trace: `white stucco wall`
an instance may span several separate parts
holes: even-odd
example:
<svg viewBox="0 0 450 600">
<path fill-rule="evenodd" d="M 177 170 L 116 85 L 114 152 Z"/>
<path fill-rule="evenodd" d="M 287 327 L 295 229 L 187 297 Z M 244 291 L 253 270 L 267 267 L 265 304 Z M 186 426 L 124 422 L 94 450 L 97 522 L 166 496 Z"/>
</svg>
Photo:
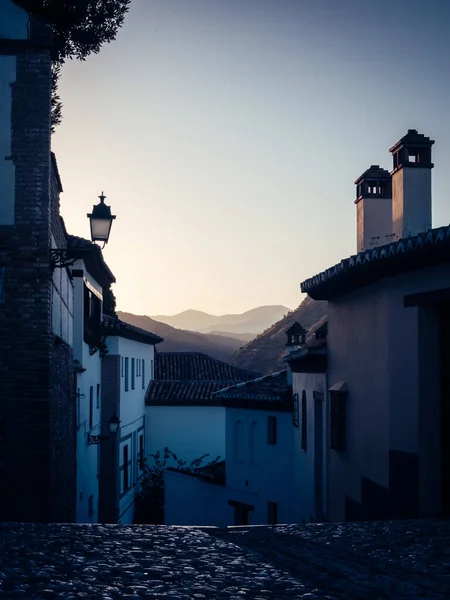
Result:
<svg viewBox="0 0 450 600">
<path fill-rule="evenodd" d="M 292 420 L 292 413 L 234 408 L 226 408 L 226 433 L 227 449 L 226 472 L 227 499 L 245 503 L 254 506 L 254 511 L 249 514 L 251 525 L 267 523 L 267 503 L 270 501 L 278 504 L 278 523 L 299 522 L 299 507 L 294 488 L 294 440 Z M 267 420 L 270 415 L 277 418 L 277 441 L 275 445 L 267 444 Z M 227 505 L 228 518 L 233 525 L 233 509 Z M 236 439 L 236 431 L 239 430 L 242 440 Z"/>
<path fill-rule="evenodd" d="M 146 406 L 146 424 L 148 447 L 148 453 L 163 452 L 164 447 L 168 447 L 172 451 L 182 460 L 191 461 L 209 452 L 210 456 L 206 461 L 218 457 L 225 458 L 225 408 L 219 407 L 167 406 Z"/>
<path fill-rule="evenodd" d="M 77 374 L 77 498 L 77 522 L 84 523 L 98 523 L 98 507 L 99 489 L 98 478 L 99 445 L 88 445 L 88 435 L 101 435 L 101 361 L 99 353 L 89 356 L 87 345 L 83 343 L 86 347 L 87 355 L 84 359 L 83 366 L 87 371 Z M 89 498 L 92 494 L 93 498 L 93 514 L 89 516 Z M 90 427 L 90 418 L 91 388 L 92 390 L 92 427 Z"/>
<path fill-rule="evenodd" d="M 319 522 L 326 516 L 327 507 L 326 503 L 327 489 L 327 457 L 329 436 L 327 427 L 328 423 L 326 375 L 322 373 L 293 373 L 293 394 L 297 393 L 299 398 L 299 427 L 293 427 L 294 443 L 294 476 L 295 496 L 298 502 L 299 512 L 299 520 L 309 522 L 313 520 Z M 304 389 L 306 396 L 306 406 L 307 438 L 306 451 L 301 447 L 302 437 L 302 393 Z M 323 393 L 323 400 L 317 401 L 322 403 L 321 410 L 322 416 L 321 423 L 316 423 L 316 403 L 314 392 Z M 322 501 L 316 497 L 316 460 L 321 466 L 322 476 L 317 485 L 321 484 L 322 496 Z M 316 443 L 321 445 L 321 453 L 315 454 Z M 322 433 L 321 440 L 316 438 L 316 432 L 319 437 L 320 429 Z"/>
<path fill-rule="evenodd" d="M 98 350 L 94 355 L 90 354 L 89 347 L 84 341 L 84 279 L 101 292 L 101 287 L 86 270 L 83 261 L 77 261 L 73 268 L 84 271 L 84 277 L 74 277 L 72 281 L 73 291 L 73 337 L 74 359 L 78 360 L 85 372 L 77 373 L 77 497 L 77 522 L 98 523 L 99 477 L 99 445 L 88 445 L 88 435 L 99 435 L 103 433 L 101 426 L 101 358 Z M 92 494 L 93 513 L 89 515 L 89 498 Z M 91 388 L 92 390 L 92 424 L 90 420 Z M 55 272 L 66 272 L 66 269 L 55 269 Z"/>
<path fill-rule="evenodd" d="M 439 440 L 437 412 L 439 398 L 436 383 L 436 343 L 438 322 L 431 312 L 419 337 L 420 308 L 405 308 L 402 301 L 405 295 L 450 287 L 450 267 L 440 266 L 386 279 L 329 302 L 328 309 L 328 386 L 344 379 L 348 387 L 347 410 L 347 452 L 329 451 L 329 515 L 331 520 L 342 520 L 344 516 L 344 503 L 346 494 L 359 502 L 361 479 L 363 475 L 384 486 L 389 486 L 389 449 L 418 453 L 426 446 L 419 459 L 421 484 L 421 507 L 430 506 L 436 502 L 437 488 L 431 489 L 438 479 L 438 442 L 425 445 L 424 438 L 432 435 Z M 419 361 L 428 339 L 431 360 Z"/>
<path fill-rule="evenodd" d="M 164 519 L 166 525 L 218 526 L 223 527 L 232 524 L 230 520 L 230 513 L 227 503 L 227 493 L 226 488 L 191 476 L 168 470 L 164 471 Z"/>
<path fill-rule="evenodd" d="M 392 205 L 393 232 L 397 235 L 397 239 L 416 235 L 431 228 L 432 224 L 432 174 L 431 169 L 421 168 L 411 168 L 405 167 L 393 174 L 392 179 L 393 200 Z"/>
<path fill-rule="evenodd" d="M 389 243 L 393 228 L 392 223 L 392 198 L 376 198 L 366 197 L 359 201 L 356 206 L 357 214 L 357 252 L 369 249 Z"/>
<path fill-rule="evenodd" d="M 143 434 L 144 444 L 144 456 L 148 456 L 149 446 L 146 438 L 145 415 L 145 395 L 148 384 L 153 374 L 154 354 L 154 345 L 131 340 L 117 336 L 107 337 L 107 346 L 110 353 L 120 356 L 120 404 L 119 408 L 120 428 L 118 433 L 119 443 L 118 461 L 120 494 L 119 507 L 119 524 L 132 524 L 134 514 L 134 500 L 141 471 L 138 464 L 139 438 Z M 128 490 L 124 489 L 124 446 L 128 446 L 128 455 L 130 464 L 128 474 L 130 486 Z M 134 358 L 134 390 L 133 387 L 132 368 L 133 362 Z M 128 365 L 128 378 L 125 370 Z"/>
<path fill-rule="evenodd" d="M 28 39 L 28 23 L 29 17 L 26 11 L 11 0 L 0 0 L 0 39 Z"/>
</svg>

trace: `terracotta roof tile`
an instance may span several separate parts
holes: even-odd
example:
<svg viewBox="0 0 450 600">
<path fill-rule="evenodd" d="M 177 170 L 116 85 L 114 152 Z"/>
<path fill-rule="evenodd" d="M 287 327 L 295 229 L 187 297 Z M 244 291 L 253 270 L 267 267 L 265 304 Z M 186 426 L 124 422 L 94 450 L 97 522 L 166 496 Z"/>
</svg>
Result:
<svg viewBox="0 0 450 600">
<path fill-rule="evenodd" d="M 164 380 L 181 380 L 185 381 L 190 380 L 215 381 L 246 381 L 255 377 L 255 373 L 238 368 L 202 353 L 190 352 L 158 352 L 156 357 L 155 374 L 155 379 Z"/>
<path fill-rule="evenodd" d="M 292 388 L 288 385 L 287 376 L 287 371 L 283 370 L 266 376 L 257 378 L 251 381 L 240 383 L 220 390 L 216 395 L 226 406 L 234 406 L 257 409 L 291 410 L 292 406 Z"/>
<path fill-rule="evenodd" d="M 219 401 L 214 395 L 218 390 L 233 384 L 253 379 L 258 374 L 241 369 L 202 353 L 188 352 L 158 352 L 155 357 L 155 379 L 150 382 L 146 394 L 146 405 L 183 405 L 187 406 L 200 405 L 221 405 Z"/>
<path fill-rule="evenodd" d="M 148 344 L 154 345 L 163 341 L 163 338 L 157 335 L 145 330 L 124 322 L 119 319 L 104 315 L 102 325 L 103 333 L 107 336 L 117 336 Z"/>
</svg>

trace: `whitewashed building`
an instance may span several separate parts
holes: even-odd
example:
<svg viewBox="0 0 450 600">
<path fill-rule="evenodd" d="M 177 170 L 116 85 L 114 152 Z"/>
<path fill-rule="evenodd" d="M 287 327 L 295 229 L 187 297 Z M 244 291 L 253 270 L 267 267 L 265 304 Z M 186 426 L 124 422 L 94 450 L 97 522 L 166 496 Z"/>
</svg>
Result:
<svg viewBox="0 0 450 600">
<path fill-rule="evenodd" d="M 142 473 L 143 462 L 148 454 L 148 444 L 146 438 L 145 396 L 148 386 L 154 375 L 155 345 L 161 342 L 163 338 L 112 317 L 105 317 L 103 322 L 108 352 L 102 360 L 102 389 L 101 420 L 105 437 L 101 444 L 100 469 L 100 501 L 99 518 L 100 522 L 127 524 L 133 523 L 135 498 L 139 480 Z M 120 420 L 120 427 L 117 434 L 108 437 L 108 423 L 115 414 Z"/>
<path fill-rule="evenodd" d="M 102 397 L 101 374 L 102 350 L 99 346 L 102 341 L 101 331 L 103 316 L 103 293 L 109 289 L 115 278 L 104 261 L 100 248 L 91 242 L 74 236 L 68 236 L 69 248 L 80 250 L 86 249 L 84 260 L 77 260 L 71 269 L 71 280 L 73 287 L 74 320 L 73 335 L 73 343 L 75 370 L 76 429 L 77 433 L 76 446 L 76 464 L 77 468 L 76 483 L 77 488 L 76 507 L 76 521 L 80 523 L 98 523 L 100 447 L 97 443 L 92 443 L 101 431 L 101 409 Z"/>
<path fill-rule="evenodd" d="M 225 412 L 226 438 L 225 462 L 189 475 L 172 469 L 164 471 L 165 499 L 165 523 L 169 525 L 202 525 L 206 526 L 253 525 L 323 521 L 326 514 L 326 446 L 327 442 L 326 381 L 326 319 L 322 319 L 311 330 L 307 338 L 305 330 L 297 322 L 287 332 L 288 340 L 285 360 L 288 366 L 287 370 L 233 385 L 218 391 L 214 396 Z"/>
<path fill-rule="evenodd" d="M 327 363 L 326 337 L 327 333 L 327 318 L 324 317 L 307 332 L 297 323 L 287 330 L 288 340 L 284 359 L 288 366 L 288 378 L 292 382 L 293 400 L 294 451 L 294 495 L 298 502 L 298 516 L 301 521 L 312 522 L 321 522 L 327 517 L 327 458 L 328 440 L 327 379 L 326 375 Z"/>
<path fill-rule="evenodd" d="M 443 514 L 450 513 L 450 444 L 447 428 L 450 416 L 449 336 L 450 330 L 450 230 L 448 226 L 431 229 L 431 176 L 433 165 L 431 157 L 432 140 L 414 130 L 410 130 L 390 150 L 393 156 L 391 222 L 387 232 L 385 218 L 386 198 L 376 201 L 382 187 L 370 173 L 363 176 L 368 186 L 357 191 L 358 203 L 370 201 L 375 213 L 378 206 L 384 215 L 374 221 L 383 229 L 371 228 L 370 236 L 360 229 L 369 225 L 364 219 L 357 219 L 357 238 L 365 244 L 359 253 L 301 283 L 301 289 L 313 298 L 328 301 L 328 378 L 330 442 L 328 452 L 328 515 L 330 520 L 359 520 Z M 373 238 L 385 239 L 386 234 L 392 236 L 392 242 L 381 246 L 372 244 Z"/>
<path fill-rule="evenodd" d="M 153 454 L 167 447 L 181 459 L 189 462 L 206 454 L 212 459 L 218 457 L 225 458 L 226 444 L 226 426 L 225 409 L 214 395 L 218 390 L 233 384 L 253 379 L 255 374 L 231 365 L 202 353 L 188 352 L 158 352 L 156 356 L 155 377 L 148 388 L 146 398 L 146 432 L 148 443 L 148 454 Z"/>
<path fill-rule="evenodd" d="M 165 524 L 171 524 L 228 526 L 236 525 L 298 522 L 298 504 L 294 496 L 294 444 L 292 391 L 288 381 L 287 370 L 222 389 L 215 395 L 226 413 L 226 456 L 225 465 L 215 467 L 220 473 L 213 472 L 209 478 L 202 469 L 196 476 L 181 474 L 173 470 L 166 471 L 164 475 L 165 487 Z"/>
</svg>

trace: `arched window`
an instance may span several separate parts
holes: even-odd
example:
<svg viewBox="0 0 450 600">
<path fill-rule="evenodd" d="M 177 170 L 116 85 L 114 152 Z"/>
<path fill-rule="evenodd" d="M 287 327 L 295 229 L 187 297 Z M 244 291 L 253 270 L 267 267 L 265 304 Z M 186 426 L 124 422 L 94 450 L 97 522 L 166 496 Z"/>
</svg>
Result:
<svg viewBox="0 0 450 600">
<path fill-rule="evenodd" d="M 240 419 L 236 421 L 234 429 L 234 457 L 236 462 L 244 462 L 244 450 L 245 438 L 244 423 Z"/>
<path fill-rule="evenodd" d="M 249 446 L 250 452 L 250 463 L 254 465 L 259 464 L 258 455 L 258 422 L 255 420 L 251 422 L 250 429 L 250 442 Z"/>
</svg>

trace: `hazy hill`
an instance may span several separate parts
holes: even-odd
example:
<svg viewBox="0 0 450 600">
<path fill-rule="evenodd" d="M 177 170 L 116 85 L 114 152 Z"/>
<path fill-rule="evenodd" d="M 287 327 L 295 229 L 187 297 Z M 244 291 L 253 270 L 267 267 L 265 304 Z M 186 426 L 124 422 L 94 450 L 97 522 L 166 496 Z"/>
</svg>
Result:
<svg viewBox="0 0 450 600">
<path fill-rule="evenodd" d="M 285 332 L 295 321 L 299 321 L 305 329 L 309 329 L 327 313 L 327 301 L 314 301 L 307 296 L 297 309 L 291 312 L 254 339 L 244 346 L 231 357 L 230 362 L 234 365 L 246 369 L 265 374 L 269 374 L 285 367 L 285 363 L 281 362 L 280 358 L 285 349 L 287 338 Z"/>
<path fill-rule="evenodd" d="M 203 352 L 213 357 L 229 362 L 230 357 L 243 343 L 241 340 L 223 335 L 205 334 L 177 329 L 169 325 L 157 321 L 147 316 L 142 316 L 124 312 L 117 311 L 117 315 L 121 320 L 156 334 L 164 338 L 164 342 L 157 345 L 157 349 L 161 351 L 182 351 Z"/>
<path fill-rule="evenodd" d="M 229 333 L 234 334 L 259 334 L 274 323 L 282 318 L 290 309 L 280 305 L 273 305 L 271 306 L 263 306 L 255 308 L 240 314 L 212 315 L 201 311 L 193 310 L 188 310 L 172 316 L 162 315 L 151 316 L 151 318 L 157 321 L 165 323 L 176 328 L 204 333 L 219 332 L 225 334 Z"/>
</svg>

